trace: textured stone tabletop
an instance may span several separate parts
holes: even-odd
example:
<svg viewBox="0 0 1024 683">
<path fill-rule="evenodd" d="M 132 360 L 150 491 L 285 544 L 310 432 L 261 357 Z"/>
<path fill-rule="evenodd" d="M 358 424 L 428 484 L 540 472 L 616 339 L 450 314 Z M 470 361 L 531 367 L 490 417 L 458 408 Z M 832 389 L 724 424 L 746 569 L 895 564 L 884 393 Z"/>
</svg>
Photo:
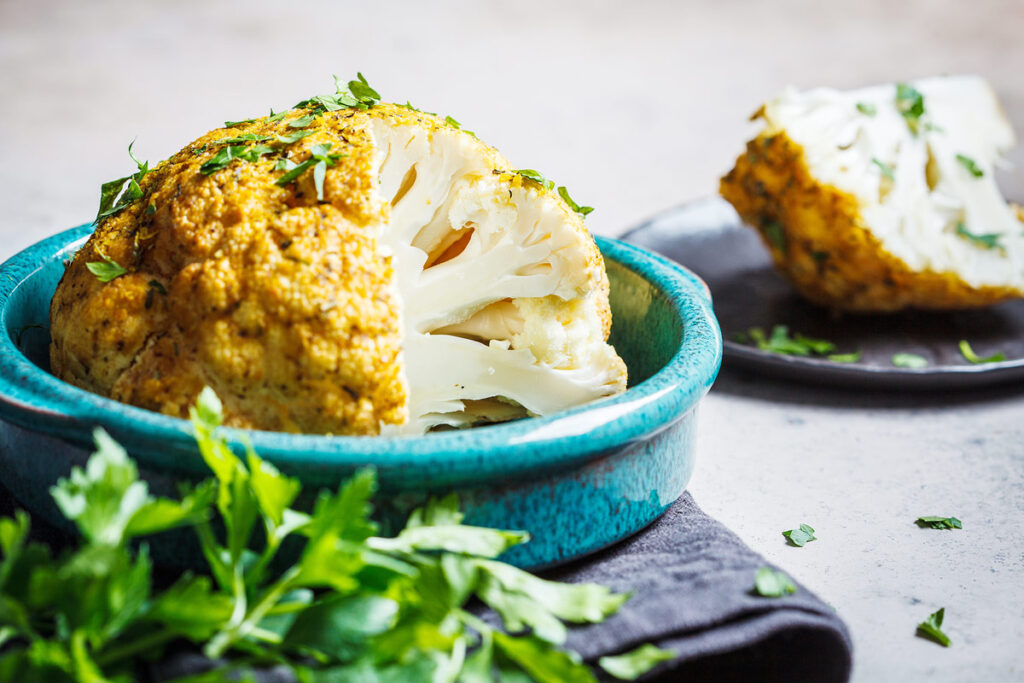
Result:
<svg viewBox="0 0 1024 683">
<path fill-rule="evenodd" d="M 788 84 L 848 87 L 943 73 L 980 72 L 995 85 L 1017 130 L 1024 132 L 1024 2 L 937 0 L 755 3 L 731 0 L 684 2 L 349 3 L 341 2 L 68 2 L 2 0 L 0 9 L 0 259 L 51 233 L 92 219 L 101 183 L 133 169 L 125 151 L 132 137 L 139 157 L 156 162 L 223 120 L 249 117 L 331 87 L 331 74 L 347 77 L 360 69 L 387 98 L 452 115 L 519 165 L 540 170 L 571 189 L 575 198 L 598 209 L 587 222 L 595 232 L 613 236 L 667 207 L 711 193 L 752 129 L 746 118 L 763 99 Z M 780 384 L 726 371 L 703 406 L 698 464 L 690 489 L 700 505 L 835 606 L 854 632 L 856 681 L 1024 681 L 1024 393 L 1019 387 L 946 394 L 856 394 Z M 915 625 L 943 605 L 952 648 L 913 637 Z M 926 514 L 955 515 L 964 521 L 963 531 L 918 530 L 912 520 Z M 786 546 L 780 532 L 802 522 L 815 526 L 819 540 L 801 549 Z M 1024 198 L 1024 171 L 1001 178 L 1009 196 Z M 1024 147 L 1011 158 L 1024 169 Z"/>
</svg>

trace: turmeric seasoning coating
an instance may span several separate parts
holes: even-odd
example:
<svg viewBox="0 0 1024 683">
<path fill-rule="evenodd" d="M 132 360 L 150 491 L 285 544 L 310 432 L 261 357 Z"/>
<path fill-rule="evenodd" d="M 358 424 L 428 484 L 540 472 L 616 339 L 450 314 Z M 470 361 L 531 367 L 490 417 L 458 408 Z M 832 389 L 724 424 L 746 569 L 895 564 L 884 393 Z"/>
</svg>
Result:
<svg viewBox="0 0 1024 683">
<path fill-rule="evenodd" d="M 406 390 L 397 360 L 401 340 L 389 257 L 378 245 L 380 225 L 387 217 L 387 207 L 373 194 L 372 149 L 365 127 L 366 114 L 353 110 L 324 113 L 308 124 L 312 134 L 291 144 L 267 143 L 276 150 L 254 162 L 236 161 L 207 176 L 199 169 L 226 146 L 218 140 L 251 134 L 262 137 L 296 133 L 289 123 L 308 113 L 300 110 L 278 121 L 260 119 L 249 124 L 212 131 L 162 163 L 142 179 L 143 197 L 100 223 L 93 237 L 71 262 L 52 301 L 51 369 L 56 376 L 95 393 L 182 418 L 203 386 L 210 385 L 224 401 L 226 425 L 277 430 L 343 434 L 376 434 L 381 422 L 400 423 L 406 419 Z M 314 145 L 326 143 L 343 155 L 326 172 L 323 184 L 324 202 L 318 201 L 312 171 L 283 187 L 275 184 L 274 166 L 284 157 L 301 164 Z M 99 281 L 85 265 L 108 257 L 130 272 L 107 283 Z"/>
</svg>

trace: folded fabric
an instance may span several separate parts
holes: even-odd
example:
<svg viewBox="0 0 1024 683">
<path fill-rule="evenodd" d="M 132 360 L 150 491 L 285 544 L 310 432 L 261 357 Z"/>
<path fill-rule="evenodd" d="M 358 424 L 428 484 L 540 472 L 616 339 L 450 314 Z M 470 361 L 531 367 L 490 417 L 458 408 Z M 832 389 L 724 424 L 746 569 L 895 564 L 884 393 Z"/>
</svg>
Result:
<svg viewBox="0 0 1024 683">
<path fill-rule="evenodd" d="M 796 593 L 773 599 L 753 593 L 755 572 L 768 563 L 723 525 L 706 515 L 686 492 L 665 515 L 641 533 L 601 553 L 545 574 L 548 578 L 572 582 L 596 582 L 632 594 L 619 613 L 605 622 L 571 630 L 567 645 L 588 660 L 628 651 L 648 642 L 676 652 L 677 657 L 649 672 L 644 681 L 791 681 L 840 682 L 848 680 L 851 669 L 852 645 L 846 626 L 832 608 L 798 583 Z"/>
<path fill-rule="evenodd" d="M 568 582 L 594 581 L 633 595 L 615 616 L 603 623 L 571 629 L 567 645 L 590 663 L 605 655 L 622 653 L 649 642 L 676 653 L 676 658 L 658 666 L 641 679 L 645 681 L 812 681 L 826 683 L 846 681 L 850 675 L 852 646 L 847 629 L 834 610 L 801 585 L 793 594 L 775 598 L 761 597 L 752 592 L 756 570 L 768 564 L 723 525 L 706 515 L 686 492 L 654 525 L 609 549 L 572 564 L 545 573 L 545 577 Z M 177 652 L 149 665 L 145 678 L 159 681 L 204 672 L 217 664 L 193 652 Z M 33 525 L 33 537 L 58 547 L 67 541 L 66 536 L 43 523 Z M 291 683 L 295 677 L 279 668 L 254 672 L 258 683 Z M 11 496 L 0 485 L 0 516 L 13 513 L 14 503 Z"/>
</svg>

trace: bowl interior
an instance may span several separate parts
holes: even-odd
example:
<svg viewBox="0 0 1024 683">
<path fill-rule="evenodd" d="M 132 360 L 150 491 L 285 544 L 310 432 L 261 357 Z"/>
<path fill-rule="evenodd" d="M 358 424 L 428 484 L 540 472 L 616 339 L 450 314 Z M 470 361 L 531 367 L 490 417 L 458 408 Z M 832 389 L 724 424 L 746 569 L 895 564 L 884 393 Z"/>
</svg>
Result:
<svg viewBox="0 0 1024 683">
<path fill-rule="evenodd" d="M 613 323 L 609 340 L 626 363 L 629 374 L 629 386 L 634 386 L 650 378 L 668 363 L 679 348 L 683 334 L 682 321 L 671 309 L 669 302 L 650 281 L 616 261 L 608 259 L 606 263 L 610 285 L 610 301 L 613 317 Z M 64 271 L 64 263 L 84 244 L 84 237 L 67 245 L 45 261 L 12 292 L 7 304 L 4 319 L 5 332 L 19 351 L 34 365 L 49 373 L 49 303 Z"/>
</svg>

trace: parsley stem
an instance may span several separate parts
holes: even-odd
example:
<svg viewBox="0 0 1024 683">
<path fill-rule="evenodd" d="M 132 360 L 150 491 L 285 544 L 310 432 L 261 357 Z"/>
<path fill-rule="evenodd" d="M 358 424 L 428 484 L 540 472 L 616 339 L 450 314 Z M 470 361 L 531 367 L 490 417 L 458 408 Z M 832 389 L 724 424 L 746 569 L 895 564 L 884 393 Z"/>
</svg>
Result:
<svg viewBox="0 0 1024 683">
<path fill-rule="evenodd" d="M 137 653 L 153 649 L 159 645 L 175 639 L 179 635 L 170 629 L 163 629 L 152 633 L 98 655 L 95 659 L 96 665 L 103 667 L 131 656 Z"/>
</svg>

